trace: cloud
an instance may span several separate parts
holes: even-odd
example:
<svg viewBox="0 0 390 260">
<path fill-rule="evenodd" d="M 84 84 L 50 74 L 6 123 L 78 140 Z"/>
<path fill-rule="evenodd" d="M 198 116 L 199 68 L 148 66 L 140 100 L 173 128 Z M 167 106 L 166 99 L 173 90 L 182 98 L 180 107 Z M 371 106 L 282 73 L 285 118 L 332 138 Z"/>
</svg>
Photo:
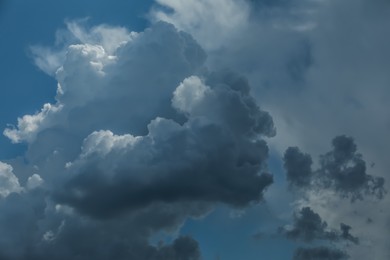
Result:
<svg viewBox="0 0 390 260">
<path fill-rule="evenodd" d="M 88 32 L 84 40 L 93 39 L 85 43 L 77 41 L 65 46 L 63 50 L 58 50 L 65 53 L 63 64 L 56 72 L 56 77 L 58 84 L 56 100 L 56 104 L 45 104 L 41 111 L 33 115 L 26 115 L 18 119 L 18 126 L 6 129 L 4 133 L 14 142 L 26 142 L 30 143 L 27 157 L 36 163 L 47 160 L 47 155 L 52 154 L 51 161 L 61 160 L 66 162 L 75 159 L 83 139 L 95 130 L 108 129 L 121 133 L 145 134 L 147 130 L 147 124 L 157 116 L 174 118 L 180 121 L 180 116 L 171 106 L 170 101 L 173 91 L 183 79 L 195 73 L 202 65 L 205 58 L 205 53 L 191 37 L 183 32 L 177 33 L 173 26 L 164 23 L 160 23 L 142 33 L 134 39 L 124 44 L 121 38 L 117 37 L 120 41 L 117 45 L 118 49 L 115 55 L 111 55 L 100 45 L 95 43 L 94 39 L 100 37 L 91 37 L 88 29 L 80 29 L 81 32 Z M 53 163 L 54 171 L 63 171 L 58 163 Z M 148 100 L 147 104 L 142 100 Z M 102 35 L 108 37 L 107 33 Z"/>
<path fill-rule="evenodd" d="M 311 248 L 299 248 L 295 251 L 293 259 L 296 260 L 310 260 L 314 259 L 319 260 L 338 260 L 347 259 L 349 258 L 346 253 L 337 249 L 334 249 L 326 247 L 313 247 Z"/>
<path fill-rule="evenodd" d="M 81 19 L 77 20 L 70 20 L 66 21 L 66 29 L 58 30 L 56 34 L 56 42 L 54 46 L 48 47 L 38 45 L 34 45 L 29 48 L 34 59 L 35 64 L 43 71 L 51 76 L 55 77 L 57 71 L 63 64 L 66 58 L 68 46 L 76 44 L 85 44 L 102 46 L 107 55 L 112 55 L 121 46 L 132 41 L 137 37 L 138 33 L 128 31 L 127 28 L 116 26 L 116 27 L 105 24 L 94 26 L 86 30 L 88 19 Z"/>
<path fill-rule="evenodd" d="M 119 218 L 125 210 L 131 215 L 143 210 L 148 212 L 139 217 L 145 219 L 151 211 L 170 206 L 176 214 L 166 214 L 176 220 L 170 225 L 164 225 L 137 237 L 143 239 L 138 248 L 148 245 L 147 238 L 155 231 L 166 227 L 177 228 L 188 216 L 201 216 L 210 210 L 210 204 L 223 202 L 234 205 L 245 205 L 255 193 L 261 199 L 262 189 L 237 202 L 224 195 L 214 196 L 212 202 L 194 202 L 200 196 L 186 193 L 186 202 L 179 201 L 179 196 L 169 195 L 157 203 L 152 195 L 136 206 L 131 199 L 117 202 L 111 193 L 120 182 L 115 178 L 127 171 L 126 156 L 141 150 L 140 143 L 147 148 L 156 148 L 155 144 L 146 140 L 155 139 L 169 150 L 158 150 L 150 155 L 145 152 L 130 160 L 147 160 L 187 155 L 169 149 L 178 149 L 176 144 L 163 139 L 181 135 L 203 138 L 205 145 L 196 150 L 200 153 L 224 143 L 225 139 L 230 136 L 232 149 L 210 159 L 230 159 L 249 172 L 267 172 L 263 167 L 268 150 L 259 136 L 272 136 L 274 127 L 266 113 L 257 109 L 255 100 L 272 113 L 274 122 L 278 128 L 278 137 L 271 141 L 271 148 L 281 153 L 289 146 L 300 146 L 307 154 L 296 148 L 289 149 L 285 162 L 291 187 L 301 187 L 305 192 L 304 196 L 297 204 L 309 206 L 325 219 L 332 230 L 341 223 L 349 223 L 361 240 L 359 247 L 353 246 L 348 250 L 354 259 L 389 259 L 386 230 L 388 223 L 387 211 L 388 199 L 374 200 L 382 196 L 388 167 L 387 152 L 390 141 L 380 137 L 388 134 L 388 70 L 389 38 L 386 33 L 389 26 L 388 3 L 383 1 L 350 0 L 342 1 L 261 1 L 194 1 L 158 0 L 160 6 L 151 11 L 151 19 L 168 21 L 194 36 L 195 41 L 187 33 L 177 31 L 167 24 L 157 23 L 145 32 L 131 34 L 125 29 L 103 25 L 88 30 L 76 23 L 68 23 L 68 32 L 58 36 L 65 47 L 42 48 L 35 52 L 37 65 L 58 79 L 57 103 L 32 115 L 19 118 L 17 127 L 10 127 L 4 132 L 13 142 L 28 142 L 29 147 L 26 156 L 27 168 L 36 166 L 46 186 L 56 191 L 66 183 L 72 192 L 71 196 L 60 196 L 69 206 L 59 205 L 73 214 L 74 230 L 96 231 L 90 221 L 81 222 L 79 212 L 95 217 L 104 215 L 95 204 L 83 211 L 83 199 L 97 196 L 106 180 L 112 178 L 112 187 L 98 195 L 105 207 L 117 210 L 111 217 Z M 313 164 L 310 155 L 316 156 L 326 149 L 328 140 L 340 132 L 354 136 L 365 159 L 344 144 L 350 142 L 344 138 L 337 141 L 332 150 L 321 157 L 319 165 Z M 224 66 L 241 71 L 248 79 L 246 83 L 227 72 L 225 79 L 204 69 L 205 53 L 197 42 L 204 47 L 208 55 L 206 63 L 211 70 Z M 57 237 L 68 226 L 59 221 L 49 229 L 46 238 Z M 212 134 L 212 130 L 206 133 L 220 143 L 216 145 L 200 129 L 205 126 L 222 131 L 222 135 Z M 210 104 L 217 98 L 223 100 L 209 113 Z M 247 98 L 248 81 L 256 97 Z M 149 187 L 166 196 L 165 189 L 156 189 L 152 180 Z M 319 255 L 331 249 L 316 249 L 309 252 Z M 343 236 L 349 237 L 349 227 L 341 226 Z M 73 243 L 65 252 L 75 252 L 78 245 Z M 98 227 L 110 235 L 110 230 L 103 224 Z M 368 169 L 366 162 L 376 162 L 376 167 Z M 238 79 L 240 88 L 234 87 L 232 77 Z M 374 220 L 370 225 L 363 225 L 368 217 Z M 86 189 L 88 180 L 96 186 Z M 253 155 L 262 151 L 262 160 Z M 97 171 L 90 166 L 97 160 Z M 107 163 L 112 156 L 116 164 Z M 241 109 L 236 113 L 233 103 Z M 159 169 L 152 172 L 160 177 Z M 344 197 L 355 199 L 353 204 Z M 133 174 L 131 178 L 146 177 Z M 18 196 L 16 192 L 6 198 Z M 148 167 L 139 163 L 142 170 Z M 181 167 L 167 163 L 169 167 Z M 100 244 L 91 240 L 91 245 Z M 124 234 L 120 239 L 127 241 Z"/>
<path fill-rule="evenodd" d="M 149 123 L 147 136 L 115 135 L 109 131 L 94 132 L 85 139 L 80 156 L 73 162 L 67 164 L 71 177 L 63 193 L 57 196 L 61 203 L 66 203 L 82 211 L 98 217 L 115 214 L 127 208 L 131 210 L 145 207 L 155 202 L 200 201 L 207 203 L 223 202 L 238 207 L 247 206 L 249 202 L 261 200 L 264 189 L 272 183 L 272 176 L 267 173 L 259 174 L 266 169 L 266 161 L 268 149 L 264 141 L 251 139 L 266 135 L 274 135 L 272 119 L 266 112 L 261 111 L 247 92 L 242 92 L 227 81 L 216 82 L 211 86 L 206 86 L 199 77 L 193 76 L 184 80 L 173 93 L 172 104 L 180 111 L 186 114 L 187 120 L 182 126 L 173 120 L 158 117 Z M 194 99 L 188 97 L 193 95 Z"/>
<path fill-rule="evenodd" d="M 358 239 L 358 238 L 353 236 L 348 232 L 351 230 L 351 226 L 347 225 L 348 224 L 341 223 L 340 225 L 340 229 L 342 232 L 341 238 L 342 236 L 342 238 L 350 241 L 355 243 L 356 244 L 357 244 L 359 240 Z"/>
<path fill-rule="evenodd" d="M 44 180 L 37 174 L 34 174 L 28 178 L 27 183 L 26 185 L 29 190 L 35 189 L 43 185 L 44 184 Z"/>
<path fill-rule="evenodd" d="M 306 207 L 301 209 L 300 214 L 294 216 L 294 224 L 291 230 L 283 230 L 287 238 L 292 239 L 300 239 L 306 242 L 310 242 L 316 239 L 332 239 L 333 234 L 325 231 L 327 224 L 321 220 L 320 216 L 314 212 L 308 207 Z"/>
<path fill-rule="evenodd" d="M 362 199 L 364 195 L 372 195 L 382 200 L 385 192 L 384 185 L 385 182 L 383 177 L 375 177 L 366 173 L 366 164 L 360 153 L 357 153 L 357 147 L 353 138 L 343 135 L 335 137 L 332 141 L 333 150 L 325 154 L 320 156 L 320 168 L 314 172 L 311 169 L 312 160 L 310 155 L 302 153 L 297 147 L 291 147 L 287 149 L 284 155 L 284 164 L 287 175 L 287 179 L 291 185 L 297 188 L 308 189 L 330 189 L 335 191 L 341 196 L 351 198 L 351 200 Z"/>
<path fill-rule="evenodd" d="M 172 243 L 162 242 L 157 245 L 151 245 L 148 240 L 149 236 L 158 230 L 166 229 L 170 232 L 169 228 L 176 229 L 183 219 L 177 217 L 180 210 L 180 205 L 161 205 L 143 212 L 137 212 L 128 217 L 109 221 L 96 221 L 76 215 L 62 206 L 55 206 L 50 204 L 42 192 L 35 192 L 21 195 L 20 194 L 10 195 L 0 206 L 2 213 L 0 219 L 3 237 L 1 241 L 1 255 L 6 259 L 89 259 L 93 258 L 98 260 L 109 259 L 124 259 L 135 258 L 155 260 L 160 259 L 200 259 L 200 250 L 197 242 L 188 236 L 175 238 Z"/>
<path fill-rule="evenodd" d="M 351 137 L 343 136 L 337 136 L 332 141 L 333 150 L 327 153 L 320 158 L 321 169 L 319 170 L 319 174 L 327 179 L 324 181 L 325 187 L 332 187 L 343 195 L 345 196 L 349 196 L 353 199 L 357 198 L 361 199 L 364 193 L 372 194 L 380 199 L 383 198 L 384 190 L 384 177 L 374 177 L 366 173 L 366 164 L 361 154 L 357 153 L 357 149 L 356 145 Z"/>
<path fill-rule="evenodd" d="M 10 139 L 14 143 L 19 143 L 23 141 L 32 141 L 36 137 L 36 133 L 45 128 L 51 125 L 50 119 L 52 115 L 58 113 L 62 109 L 62 105 L 52 105 L 48 103 L 43 106 L 40 112 L 38 112 L 33 115 L 26 115 L 21 118 L 18 118 L 18 123 L 17 128 L 8 128 L 3 131 L 4 135 Z"/>
<path fill-rule="evenodd" d="M 305 154 L 300 151 L 298 147 L 289 147 L 286 151 L 284 155 L 284 168 L 286 169 L 287 179 L 292 186 L 297 187 L 306 187 L 310 185 L 312 176 L 312 170 L 311 168 L 312 164 L 312 160 L 310 154 Z"/>
<path fill-rule="evenodd" d="M 327 223 L 321 219 L 322 218 L 309 207 L 305 207 L 300 210 L 299 214 L 294 215 L 294 223 L 292 227 L 282 228 L 280 230 L 281 233 L 285 235 L 288 239 L 299 240 L 307 243 L 312 242 L 316 240 L 321 240 L 336 241 L 343 240 L 352 242 L 356 244 L 360 241 L 349 233 L 351 227 L 343 223 L 340 224 L 340 231 L 329 229 Z"/>
<path fill-rule="evenodd" d="M 156 0 L 157 6 L 151 10 L 150 16 L 153 21 L 164 21 L 173 24 L 179 29 L 191 33 L 207 50 L 212 49 L 217 49 L 225 45 L 225 42 L 233 38 L 243 29 L 247 22 L 248 16 L 250 12 L 250 6 L 245 1 L 223 0 L 209 1 L 205 0 L 197 1 L 188 1 L 184 2 L 179 0 Z M 171 11 L 166 12 L 167 9 Z"/>
<path fill-rule="evenodd" d="M 20 186 L 18 178 L 14 175 L 12 166 L 2 162 L 0 162 L 0 196 L 4 198 L 8 196 L 9 194 L 14 193 L 18 193 L 22 191 L 22 187 Z"/>
<path fill-rule="evenodd" d="M 388 182 L 381 184 L 380 178 L 387 178 L 390 165 L 386 155 L 390 143 L 388 138 L 389 126 L 389 88 L 389 42 L 390 38 L 386 32 L 390 24 L 388 2 L 384 1 L 351 0 L 343 1 L 269 1 L 233 1 L 237 4 L 249 5 L 249 13 L 246 8 L 236 11 L 245 17 L 228 40 L 222 34 L 230 29 L 206 18 L 199 15 L 200 22 L 187 25 L 184 30 L 193 34 L 196 40 L 203 44 L 202 33 L 206 34 L 213 28 L 219 28 L 207 40 L 213 42 L 206 49 L 208 53 L 207 66 L 214 68 L 223 65 L 239 71 L 245 75 L 253 88 L 254 96 L 272 115 L 279 134 L 268 142 L 273 153 L 282 155 L 288 147 L 300 147 L 305 153 L 290 153 L 290 177 L 291 188 L 305 184 L 308 188 L 314 180 L 327 188 L 309 189 L 300 194 L 294 192 L 294 196 L 305 195 L 296 201 L 300 208 L 309 206 L 321 215 L 333 229 L 341 223 L 348 223 L 354 227 L 354 233 L 362 239 L 360 245 L 346 249 L 353 259 L 366 259 L 371 258 L 388 259 L 390 255 L 389 247 L 382 241 L 388 241 L 388 235 L 382 231 L 388 229 L 388 195 L 379 201 L 381 187 L 388 189 Z M 354 137 L 359 146 L 359 153 L 364 154 L 365 170 L 358 158 L 347 167 L 349 172 L 340 171 L 334 176 L 325 175 L 329 185 L 317 179 L 317 170 L 321 168 L 315 159 L 311 165 L 306 152 L 314 158 L 328 150 L 329 140 L 341 133 Z M 168 8 L 181 1 L 163 1 L 166 8 L 159 9 L 164 15 L 178 25 L 191 20 L 186 7 Z M 193 6 L 195 2 L 208 12 L 219 13 L 222 7 L 214 7 L 201 1 L 187 1 L 181 5 Z M 356 173 L 352 182 L 340 180 L 352 172 Z M 363 225 L 367 218 L 379 220 L 369 225 Z M 292 163 L 293 156 L 297 156 L 295 172 Z M 375 180 L 362 180 L 371 175 Z M 367 167 L 373 161 L 376 167 Z M 355 196 L 354 204 L 349 202 Z M 275 192 L 282 198 L 282 193 Z"/>
<path fill-rule="evenodd" d="M 11 161 L 26 188 L 20 193 L 10 193 L 0 205 L 2 210 L 0 228 L 7 225 L 6 239 L 0 241 L 0 252 L 8 259 L 201 259 L 199 244 L 190 237 L 179 237 L 179 229 L 187 219 L 203 217 L 221 203 L 236 208 L 243 208 L 263 200 L 263 194 L 274 179 L 267 169 L 268 147 L 263 138 L 276 135 L 271 115 L 261 109 L 251 94 L 248 80 L 232 71 L 209 71 L 204 65 L 206 54 L 191 36 L 166 23 L 160 22 L 142 32 L 132 33 L 124 29 L 105 25 L 89 28 L 79 23 L 67 22 L 67 32 L 59 32 L 59 45 L 36 54 L 39 60 L 48 62 L 45 66 L 36 61 L 38 66 L 56 78 L 58 84 L 55 104 L 46 104 L 36 114 L 19 117 L 17 126 L 7 128 L 3 133 L 14 142 L 27 142 L 28 149 L 23 159 Z M 161 233 L 174 242 L 151 245 L 150 238 Z M 15 234 L 22 234 L 28 229 L 28 236 L 22 237 Z M 55 63 L 49 63 L 53 57 L 57 57 Z M 13 216 L 19 217 L 8 221 Z"/>
</svg>

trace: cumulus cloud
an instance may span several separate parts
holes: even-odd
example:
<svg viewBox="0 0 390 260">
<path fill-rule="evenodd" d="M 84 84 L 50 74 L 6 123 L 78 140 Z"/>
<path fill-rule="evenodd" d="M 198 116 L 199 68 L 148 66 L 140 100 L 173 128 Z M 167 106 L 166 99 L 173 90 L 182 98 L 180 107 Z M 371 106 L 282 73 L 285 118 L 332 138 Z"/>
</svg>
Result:
<svg viewBox="0 0 390 260">
<path fill-rule="evenodd" d="M 5 129 L 3 133 L 7 137 L 14 143 L 19 143 L 23 141 L 31 141 L 35 138 L 37 133 L 43 129 L 51 126 L 50 118 L 61 110 L 62 106 L 58 104 L 58 106 L 47 103 L 43 107 L 40 112 L 38 112 L 33 115 L 26 115 L 21 118 L 18 118 L 17 128 L 14 127 Z"/>
<path fill-rule="evenodd" d="M 344 240 L 352 242 L 356 244 L 360 241 L 349 233 L 351 227 L 343 223 L 340 223 L 340 231 L 329 229 L 327 223 L 321 219 L 322 218 L 309 207 L 305 207 L 300 210 L 299 214 L 294 214 L 294 223 L 292 227 L 281 228 L 280 231 L 289 239 L 297 240 L 301 240 L 307 243 L 312 242 L 316 240 L 322 240 L 335 241 Z"/>
<path fill-rule="evenodd" d="M 27 179 L 27 183 L 26 185 L 29 190 L 35 189 L 43 185 L 44 181 L 38 174 L 34 174 Z"/>
<path fill-rule="evenodd" d="M 0 196 L 5 197 L 12 193 L 18 193 L 22 191 L 22 187 L 20 186 L 18 178 L 14 175 L 12 166 L 8 164 L 1 162 L 0 163 Z"/>
<path fill-rule="evenodd" d="M 357 149 L 356 145 L 351 137 L 343 136 L 337 136 L 332 141 L 333 150 L 321 156 L 320 161 L 321 169 L 319 170 L 320 178 L 325 178 L 325 188 L 332 187 L 343 195 L 346 196 L 351 196 L 352 199 L 360 198 L 361 199 L 364 193 L 375 195 L 380 199 L 383 198 L 384 190 L 384 177 L 375 177 L 366 173 L 366 164 L 361 154 L 357 153 Z"/>
<path fill-rule="evenodd" d="M 366 163 L 361 154 L 357 152 L 357 147 L 353 139 L 344 135 L 335 137 L 332 141 L 333 150 L 320 156 L 320 168 L 313 172 L 311 168 L 312 162 L 311 155 L 302 153 L 297 147 L 291 147 L 287 149 L 284 155 L 284 164 L 286 171 L 288 181 L 293 187 L 311 190 L 320 188 L 333 190 L 342 196 L 351 198 L 351 200 L 362 199 L 364 195 L 372 195 L 382 200 L 385 192 L 384 185 L 385 182 L 383 177 L 375 177 L 367 173 Z"/>
<path fill-rule="evenodd" d="M 311 155 L 302 152 L 296 147 L 289 147 L 284 154 L 284 166 L 286 170 L 287 180 L 292 191 L 302 195 L 295 204 L 299 207 L 305 206 L 301 209 L 300 215 L 294 217 L 294 227 L 282 230 L 288 238 L 302 240 L 308 242 L 319 239 L 337 242 L 353 257 L 361 257 L 356 254 L 356 250 L 362 250 L 359 252 L 367 252 L 367 244 L 374 236 L 370 233 L 360 231 L 363 227 L 360 223 L 360 214 L 369 218 L 378 214 L 374 210 L 383 199 L 386 192 L 383 177 L 376 177 L 369 174 L 362 154 L 358 153 L 357 146 L 353 138 L 344 135 L 335 137 L 332 141 L 332 150 L 319 157 L 318 169 L 313 170 Z M 352 213 L 336 215 L 330 208 L 339 208 L 343 210 L 350 208 Z M 373 208 L 364 213 L 357 213 L 357 209 L 367 207 L 365 200 L 372 204 Z M 312 208 L 331 221 L 331 229 L 326 229 L 327 223 L 322 221 L 319 214 L 315 213 Z M 354 230 L 358 237 L 350 234 L 351 227 L 344 222 L 352 223 L 359 231 Z M 348 241 L 355 245 L 345 247 L 344 241 Z M 310 260 L 311 253 L 310 249 L 307 253 Z M 339 225 L 339 230 L 334 229 Z M 356 207 L 350 206 L 356 204 Z"/>
<path fill-rule="evenodd" d="M 287 238 L 296 241 L 300 241 L 306 244 L 317 244 L 317 246 L 307 247 L 298 247 L 294 253 L 293 259 L 303 260 L 318 259 L 330 259 L 334 260 L 339 259 L 349 259 L 349 255 L 345 252 L 345 248 L 351 245 L 359 245 L 359 239 L 351 234 L 350 233 L 351 227 L 343 223 L 340 223 L 340 230 L 329 228 L 327 222 L 323 221 L 321 217 L 309 207 L 304 207 L 296 214 L 294 214 L 294 221 L 293 225 L 280 228 L 279 232 Z"/>
<path fill-rule="evenodd" d="M 300 151 L 298 147 L 290 147 L 285 151 L 284 158 L 284 166 L 286 170 L 287 179 L 290 184 L 295 187 L 306 187 L 311 184 L 312 172 L 311 165 L 312 167 L 312 160 L 310 154 L 305 154 Z"/>
<path fill-rule="evenodd" d="M 171 119 L 155 118 L 148 126 L 147 136 L 115 135 L 109 131 L 94 132 L 85 139 L 79 158 L 68 164 L 68 169 L 72 175 L 63 193 L 57 196 L 62 203 L 67 203 L 83 211 L 97 216 L 114 214 L 125 209 L 135 209 L 145 207 L 157 201 L 165 202 L 188 201 L 203 201 L 207 203 L 221 202 L 240 207 L 245 206 L 250 202 L 261 200 L 264 189 L 272 183 L 272 176 L 266 172 L 259 174 L 266 169 L 266 161 L 268 149 L 264 141 L 253 139 L 266 135 L 274 135 L 274 130 L 271 117 L 267 113 L 260 110 L 248 93 L 234 89 L 227 81 L 207 87 L 199 77 L 193 76 L 184 80 L 173 93 L 172 103 L 180 111 L 186 114 L 187 120 L 182 126 Z M 188 97 L 193 96 L 193 101 Z"/>
<path fill-rule="evenodd" d="M 51 47 L 36 45 L 30 46 L 30 51 L 33 56 L 35 64 L 43 71 L 51 76 L 55 76 L 57 71 L 63 64 L 66 58 L 68 46 L 74 44 L 83 44 L 98 45 L 103 47 L 105 52 L 109 55 L 111 55 L 121 46 L 136 38 L 138 33 L 129 31 L 124 27 L 116 27 L 105 24 L 94 26 L 87 30 L 86 25 L 89 19 L 80 19 L 78 20 L 70 20 L 66 21 L 66 29 L 58 30 L 56 34 L 56 42 L 55 46 Z"/>
<path fill-rule="evenodd" d="M 0 227 L 4 226 L 10 216 L 22 216 L 8 225 L 17 235 L 21 229 L 29 230 L 29 236 L 23 238 L 15 235 L 4 241 L 0 240 L 0 253 L 11 259 L 130 259 L 200 259 L 199 245 L 190 237 L 177 237 L 180 226 L 189 218 L 198 218 L 208 214 L 216 205 L 225 204 L 235 208 L 242 208 L 262 200 L 264 192 L 274 179 L 267 169 L 268 147 L 263 138 L 276 135 L 271 115 L 261 109 L 251 94 L 249 84 L 245 78 L 230 71 L 209 72 L 204 66 L 206 54 L 191 36 L 166 23 L 160 22 L 142 32 L 135 33 L 119 28 L 104 25 L 88 28 L 79 23 L 67 22 L 67 32 L 61 31 L 62 45 L 37 53 L 37 65 L 58 80 L 56 104 L 46 104 L 39 112 L 19 118 L 17 126 L 7 128 L 3 133 L 14 142 L 27 142 L 28 148 L 24 160 L 14 161 L 26 186 L 23 193 L 8 196 L 1 204 L 3 211 Z M 151 236 L 160 232 L 166 233 L 174 242 L 150 245 Z M 34 171 L 33 175 L 25 175 L 23 171 Z M 24 225 L 17 227 L 18 221 L 23 221 Z M 11 181 L 13 175 L 7 174 Z"/>
</svg>

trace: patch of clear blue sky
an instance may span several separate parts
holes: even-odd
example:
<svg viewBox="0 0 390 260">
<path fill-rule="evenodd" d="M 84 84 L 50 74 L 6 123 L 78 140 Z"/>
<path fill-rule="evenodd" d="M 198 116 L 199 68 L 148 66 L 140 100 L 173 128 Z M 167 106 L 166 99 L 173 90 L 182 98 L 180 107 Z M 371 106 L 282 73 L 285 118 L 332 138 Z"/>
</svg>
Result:
<svg viewBox="0 0 390 260">
<path fill-rule="evenodd" d="M 51 46 L 55 40 L 56 29 L 63 28 L 65 19 L 75 19 L 89 17 L 91 24 L 107 23 L 113 25 L 121 25 L 135 31 L 143 30 L 148 23 L 144 16 L 149 10 L 153 0 L 71 0 L 33 0 L 0 0 L 0 104 L 0 131 L 1 133 L 8 123 L 16 125 L 16 118 L 26 114 L 32 114 L 41 109 L 42 105 L 47 102 L 53 102 L 56 89 L 56 81 L 39 70 L 33 63 L 29 50 L 29 46 L 38 44 Z M 12 158 L 23 153 L 26 145 L 12 145 L 8 139 L 0 134 L 0 160 Z"/>
<path fill-rule="evenodd" d="M 275 260 L 290 259 L 296 246 L 293 242 L 287 240 L 277 234 L 277 227 L 286 223 L 276 220 L 274 215 L 265 204 L 248 209 L 243 216 L 235 217 L 230 216 L 231 211 L 223 206 L 205 218 L 200 220 L 189 220 L 182 229 L 180 233 L 191 235 L 199 242 L 204 260 Z M 264 230 L 260 237 L 254 237 L 254 235 Z"/>
</svg>

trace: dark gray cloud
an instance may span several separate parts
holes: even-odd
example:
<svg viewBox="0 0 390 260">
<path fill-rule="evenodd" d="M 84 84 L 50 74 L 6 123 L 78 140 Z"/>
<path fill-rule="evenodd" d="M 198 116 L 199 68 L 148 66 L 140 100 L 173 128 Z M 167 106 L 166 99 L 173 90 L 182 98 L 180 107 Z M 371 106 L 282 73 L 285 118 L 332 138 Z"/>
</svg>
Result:
<svg viewBox="0 0 390 260">
<path fill-rule="evenodd" d="M 335 137 L 332 141 L 333 150 L 320 156 L 320 168 L 314 171 L 311 169 L 312 161 L 311 156 L 302 152 L 296 147 L 291 147 L 287 149 L 284 155 L 284 166 L 286 170 L 287 179 L 291 185 L 295 187 L 309 190 L 318 188 L 335 190 L 341 196 L 351 198 L 352 201 L 356 199 L 363 199 L 364 195 L 370 195 L 382 199 L 385 193 L 383 177 L 375 177 L 367 173 L 367 167 L 362 155 L 357 152 L 357 147 L 353 138 L 343 135 Z"/>
<path fill-rule="evenodd" d="M 321 219 L 320 215 L 316 213 L 309 207 L 305 207 L 300 210 L 299 214 L 294 214 L 294 222 L 292 228 L 281 228 L 280 231 L 283 234 L 289 239 L 295 240 L 299 240 L 308 243 L 317 240 L 339 241 L 342 240 L 349 241 L 356 244 L 359 242 L 358 238 L 352 236 L 349 232 L 351 227 L 345 224 L 341 223 L 340 226 L 340 231 L 331 229 L 329 229 L 327 223 Z"/>
<path fill-rule="evenodd" d="M 129 214 L 121 218 L 116 218 L 111 220 L 97 221 L 74 214 L 70 208 L 57 205 L 53 206 L 42 188 L 25 193 L 18 194 L 12 193 L 0 202 L 0 226 L 2 233 L 0 241 L 0 255 L 5 259 L 25 260 L 36 259 L 51 259 L 58 260 L 73 259 L 86 260 L 91 258 L 100 260 L 109 259 L 143 259 L 154 260 L 163 259 L 186 260 L 195 260 L 200 259 L 200 250 L 197 242 L 189 236 L 176 238 L 171 244 L 161 242 L 155 246 L 149 243 L 150 235 L 162 230 L 169 232 L 175 230 L 188 215 L 196 216 L 204 213 L 205 209 L 201 204 L 197 210 L 194 204 L 189 210 L 186 204 L 162 204 Z"/>
<path fill-rule="evenodd" d="M 306 187 L 310 185 L 312 176 L 312 168 L 311 170 L 312 160 L 310 154 L 305 154 L 300 151 L 298 147 L 289 147 L 286 151 L 284 155 L 284 168 L 286 169 L 287 179 L 291 186 L 302 187 Z"/>
<path fill-rule="evenodd" d="M 344 252 L 338 249 L 331 248 L 322 246 L 322 247 L 300 248 L 297 249 L 294 254 L 293 260 L 338 260 L 349 259 L 348 255 Z"/>
<path fill-rule="evenodd" d="M 98 217 L 103 217 L 127 210 L 133 210 L 149 206 L 155 202 L 199 201 L 207 203 L 221 202 L 240 207 L 247 206 L 250 202 L 262 200 L 263 190 L 272 183 L 272 176 L 265 172 L 268 149 L 264 141 L 251 139 L 263 136 L 273 136 L 275 132 L 270 115 L 260 110 L 249 93 L 247 84 L 237 75 L 223 73 L 219 76 L 212 75 L 210 81 L 213 85 L 208 86 L 197 77 L 191 77 L 184 81 L 175 92 L 172 104 L 187 117 L 187 121 L 182 125 L 170 120 L 159 118 L 151 122 L 148 127 L 149 131 L 148 135 L 139 137 L 116 136 L 108 132 L 95 132 L 85 139 L 82 153 L 69 169 L 73 177 L 67 183 L 63 192 L 56 195 L 58 202 L 69 204 L 85 213 Z M 113 143 L 112 147 L 103 154 L 99 154 L 99 148 L 104 142 Z M 128 138 L 129 145 L 121 147 L 122 143 L 116 143 L 121 137 L 125 143 Z"/>
<path fill-rule="evenodd" d="M 373 195 L 381 199 L 384 194 L 384 177 L 375 177 L 367 174 L 367 170 L 366 163 L 363 159 L 361 154 L 357 152 L 357 147 L 352 137 L 343 136 L 336 136 L 332 141 L 333 150 L 325 154 L 320 157 L 320 163 L 321 167 L 318 171 L 319 178 L 324 180 L 322 182 L 325 188 L 333 188 L 342 195 L 354 199 L 362 199 L 365 194 Z"/>
<path fill-rule="evenodd" d="M 351 226 L 347 225 L 348 224 L 341 223 L 340 225 L 340 229 L 342 233 L 341 234 L 341 238 L 348 240 L 356 244 L 360 241 L 359 240 L 357 237 L 352 236 L 349 232 L 351 230 Z"/>
<path fill-rule="evenodd" d="M 287 238 L 295 240 L 301 240 L 305 242 L 310 242 L 317 239 L 334 239 L 335 235 L 334 237 L 332 233 L 326 231 L 327 223 L 323 221 L 319 215 L 311 210 L 312 209 L 308 207 L 304 207 L 298 214 L 294 215 L 294 222 L 293 226 L 291 230 L 287 230 L 283 229 L 281 231 L 285 234 Z"/>
</svg>

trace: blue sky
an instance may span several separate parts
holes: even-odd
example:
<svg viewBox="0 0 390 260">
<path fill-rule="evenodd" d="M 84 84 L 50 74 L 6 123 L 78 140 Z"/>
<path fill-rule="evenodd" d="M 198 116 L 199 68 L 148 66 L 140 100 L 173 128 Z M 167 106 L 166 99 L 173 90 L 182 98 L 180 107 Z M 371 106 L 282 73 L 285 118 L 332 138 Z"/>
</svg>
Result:
<svg viewBox="0 0 390 260">
<path fill-rule="evenodd" d="M 389 223 L 387 170 L 390 166 L 387 157 L 390 140 L 386 137 L 390 129 L 389 98 L 390 37 L 387 32 L 390 25 L 390 4 L 381 0 L 323 0 L 256 1 L 242 0 L 187 0 L 49 1 L 0 0 L 0 123 L 3 134 L 0 139 L 0 259 L 170 259 L 217 260 L 292 259 L 297 260 L 320 259 L 389 259 L 388 234 Z"/>
</svg>

